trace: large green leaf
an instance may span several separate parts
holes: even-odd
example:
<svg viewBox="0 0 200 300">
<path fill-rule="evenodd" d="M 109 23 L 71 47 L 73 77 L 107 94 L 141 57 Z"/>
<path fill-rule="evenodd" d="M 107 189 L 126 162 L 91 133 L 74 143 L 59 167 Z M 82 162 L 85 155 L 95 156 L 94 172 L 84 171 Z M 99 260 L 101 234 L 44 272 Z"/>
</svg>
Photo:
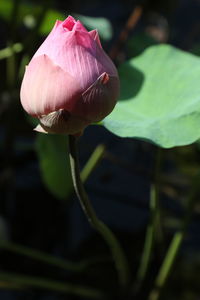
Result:
<svg viewBox="0 0 200 300">
<path fill-rule="evenodd" d="M 121 81 L 121 93 L 119 101 L 113 112 L 103 121 L 103 125 L 109 130 L 120 137 L 130 137 L 148 140 L 160 146 L 167 148 L 183 145 L 191 144 L 200 138 L 200 58 L 189 53 L 177 49 L 169 45 L 164 45 L 151 46 L 139 56 L 125 63 L 119 68 L 119 72 Z"/>
<path fill-rule="evenodd" d="M 58 198 L 62 199 L 66 199 L 72 191 L 72 186 L 73 188 L 70 167 L 69 160 L 69 156 L 67 152 L 67 137 L 59 135 L 52 135 L 38 134 L 36 141 L 36 149 L 38 156 L 43 180 L 50 192 Z"/>
</svg>

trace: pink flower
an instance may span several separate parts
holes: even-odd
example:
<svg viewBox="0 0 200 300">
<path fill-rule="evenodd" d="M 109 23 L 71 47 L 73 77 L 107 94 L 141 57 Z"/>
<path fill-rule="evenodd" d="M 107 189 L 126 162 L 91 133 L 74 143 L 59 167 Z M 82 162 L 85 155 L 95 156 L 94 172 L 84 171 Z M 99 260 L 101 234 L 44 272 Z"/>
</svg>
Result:
<svg viewBox="0 0 200 300">
<path fill-rule="evenodd" d="M 101 46 L 97 30 L 87 31 L 80 21 L 76 21 L 73 17 L 69 16 L 65 21 L 56 21 L 55 25 L 46 39 L 34 55 L 26 69 L 22 83 L 20 96 L 22 105 L 29 114 L 39 119 L 39 124 L 35 130 L 42 132 L 73 134 L 78 134 L 82 132 L 87 125 L 101 120 L 113 110 L 119 93 L 119 80 L 116 68 Z"/>
</svg>

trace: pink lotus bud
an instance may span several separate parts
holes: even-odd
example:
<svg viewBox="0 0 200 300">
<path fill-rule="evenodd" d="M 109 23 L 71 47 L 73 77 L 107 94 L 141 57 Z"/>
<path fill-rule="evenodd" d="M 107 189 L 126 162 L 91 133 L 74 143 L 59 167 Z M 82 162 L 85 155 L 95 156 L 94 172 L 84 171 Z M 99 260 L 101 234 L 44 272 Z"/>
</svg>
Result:
<svg viewBox="0 0 200 300">
<path fill-rule="evenodd" d="M 40 124 L 36 128 L 37 131 L 43 132 L 71 134 L 78 134 L 83 131 L 85 127 L 93 122 L 97 122 L 101 120 L 113 110 L 119 93 L 119 80 L 116 68 L 101 46 L 97 30 L 87 31 L 80 21 L 76 21 L 73 17 L 69 16 L 65 21 L 57 21 L 54 27 L 46 39 L 34 55 L 26 69 L 21 88 L 21 103 L 25 110 L 31 115 L 39 119 Z"/>
</svg>

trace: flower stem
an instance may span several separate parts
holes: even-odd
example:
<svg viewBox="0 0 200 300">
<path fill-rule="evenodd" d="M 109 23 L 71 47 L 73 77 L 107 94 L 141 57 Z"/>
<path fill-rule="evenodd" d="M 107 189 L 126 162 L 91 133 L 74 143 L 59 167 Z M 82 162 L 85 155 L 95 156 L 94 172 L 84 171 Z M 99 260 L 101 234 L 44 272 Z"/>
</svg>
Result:
<svg viewBox="0 0 200 300">
<path fill-rule="evenodd" d="M 69 134 L 69 150 L 71 169 L 73 182 L 76 194 L 80 202 L 82 208 L 88 220 L 91 225 L 103 238 L 107 244 L 110 249 L 117 271 L 120 285 L 124 288 L 128 285 L 129 281 L 129 272 L 128 263 L 125 256 L 121 246 L 115 236 L 112 232 L 103 222 L 99 220 L 92 206 L 82 183 L 80 176 L 80 172 L 78 155 L 77 144 L 77 138 Z"/>
</svg>

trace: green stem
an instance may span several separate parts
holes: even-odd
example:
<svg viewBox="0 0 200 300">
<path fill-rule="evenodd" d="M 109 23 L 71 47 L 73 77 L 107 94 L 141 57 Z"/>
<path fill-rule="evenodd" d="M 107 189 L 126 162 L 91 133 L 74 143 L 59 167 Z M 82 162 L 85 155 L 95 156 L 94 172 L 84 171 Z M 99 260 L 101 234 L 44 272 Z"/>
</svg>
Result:
<svg viewBox="0 0 200 300">
<path fill-rule="evenodd" d="M 23 289 L 30 288 L 34 288 L 38 289 L 49 290 L 66 294 L 69 294 L 83 298 L 92 299 L 105 299 L 105 295 L 100 291 L 99 290 L 83 286 L 73 284 L 69 283 L 64 283 L 57 281 L 45 278 L 36 277 L 25 275 L 18 274 L 7 272 L 0 272 L 0 280 L 6 282 L 11 283 L 15 285 L 17 285 Z"/>
<path fill-rule="evenodd" d="M 198 175 L 194 182 L 192 192 L 188 200 L 188 204 L 186 210 L 186 214 L 183 220 L 182 224 L 181 229 L 176 232 L 173 237 L 168 249 L 161 266 L 155 281 L 155 286 L 153 290 L 152 290 L 148 299 L 149 300 L 157 300 L 160 298 L 161 292 L 165 286 L 174 265 L 176 259 L 178 255 L 183 242 L 189 224 L 192 216 L 193 209 L 195 198 L 196 192 L 198 189 L 199 180 L 199 176 Z"/>
<path fill-rule="evenodd" d="M 9 40 L 13 42 L 15 40 L 15 36 L 17 31 L 17 25 L 19 16 L 20 4 L 21 0 L 14 0 L 13 3 L 10 16 L 8 32 Z"/>
<path fill-rule="evenodd" d="M 0 241 L 0 249 L 4 249 L 10 252 L 25 256 L 35 260 L 40 261 L 47 264 L 73 272 L 82 272 L 86 269 L 91 265 L 99 263 L 108 262 L 108 259 L 104 257 L 85 260 L 80 262 L 73 262 L 58 258 L 43 252 L 27 247 L 13 243 L 4 241 Z"/>
<path fill-rule="evenodd" d="M 23 45 L 20 43 L 16 43 L 12 45 L 0 50 L 0 60 L 2 60 L 8 58 L 14 54 L 15 53 L 20 53 L 23 49 Z"/>
<path fill-rule="evenodd" d="M 71 169 L 73 182 L 76 193 L 79 200 L 82 208 L 89 222 L 94 229 L 99 232 L 107 244 L 110 249 L 118 274 L 118 276 L 121 287 L 125 288 L 129 282 L 129 272 L 128 263 L 126 259 L 125 255 L 118 241 L 115 236 L 112 232 L 103 222 L 99 220 L 93 208 L 87 195 L 81 180 L 80 176 L 80 172 L 78 154 L 77 146 L 76 141 L 76 137 L 69 135 L 69 150 Z"/>
<path fill-rule="evenodd" d="M 157 148 L 154 172 L 154 182 L 151 186 L 150 199 L 150 218 L 147 227 L 145 236 L 144 247 L 142 252 L 141 259 L 136 278 L 136 281 L 133 286 L 133 293 L 138 293 L 142 286 L 146 277 L 150 263 L 156 237 L 159 242 L 162 240 L 162 230 L 160 229 L 161 225 L 160 218 L 159 195 L 159 184 L 161 164 L 161 149 Z"/>
<path fill-rule="evenodd" d="M 158 147 L 157 149 L 155 165 L 155 174 L 153 187 L 152 187 L 154 191 L 153 190 L 153 195 L 155 203 L 154 218 L 153 218 L 155 233 L 155 238 L 159 244 L 162 244 L 163 240 L 163 234 L 161 218 L 160 198 L 160 175 L 162 160 L 162 149 Z"/>
<path fill-rule="evenodd" d="M 137 275 L 136 290 L 140 289 L 143 282 L 146 276 L 150 262 L 150 261 L 152 254 L 153 245 L 155 232 L 155 218 L 157 210 L 157 203 L 156 198 L 155 187 L 153 184 L 151 188 L 150 207 L 150 219 L 149 223 L 147 227 L 145 238 L 144 246 L 141 258 L 141 260 Z"/>
<path fill-rule="evenodd" d="M 180 249 L 184 238 L 184 233 L 183 231 L 179 231 L 177 232 L 176 232 L 171 242 L 164 259 L 158 274 L 155 281 L 155 287 L 150 294 L 149 299 L 147 300 L 158 300 L 160 297 L 161 291 L 164 287 L 168 278 Z"/>
<path fill-rule="evenodd" d="M 80 175 L 81 177 L 82 182 L 88 181 L 87 180 L 88 178 L 93 171 L 97 166 L 100 161 L 103 157 L 105 152 L 105 146 L 101 144 L 97 146 L 87 162 L 82 170 Z"/>
<path fill-rule="evenodd" d="M 7 49 L 11 49 L 9 50 L 12 51 L 12 55 L 7 56 L 6 65 L 7 86 L 10 91 L 14 90 L 14 89 L 16 82 L 16 52 L 15 52 L 12 50 L 14 45 L 10 42 L 8 42 Z"/>
</svg>

